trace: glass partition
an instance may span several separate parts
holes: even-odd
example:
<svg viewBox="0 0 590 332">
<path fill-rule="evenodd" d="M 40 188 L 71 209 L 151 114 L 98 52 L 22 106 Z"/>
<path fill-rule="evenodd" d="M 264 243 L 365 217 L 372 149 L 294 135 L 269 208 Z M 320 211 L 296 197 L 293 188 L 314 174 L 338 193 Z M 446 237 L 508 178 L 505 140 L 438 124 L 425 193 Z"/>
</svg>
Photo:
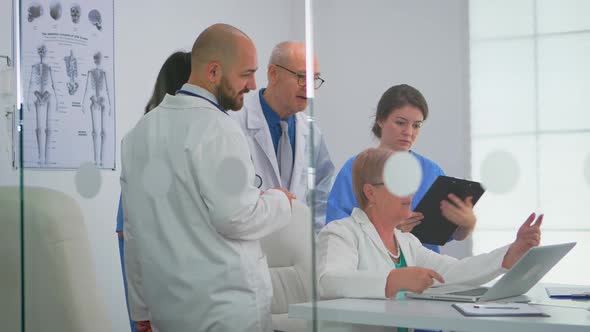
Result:
<svg viewBox="0 0 590 332">
<path fill-rule="evenodd" d="M 531 212 L 544 213 L 541 245 L 577 241 L 577 246 L 540 281 L 579 284 L 587 283 L 583 260 L 590 241 L 590 235 L 583 208 L 590 195 L 588 134 L 590 122 L 584 97 L 588 94 L 588 5 L 582 1 L 531 0 L 527 1 L 415 1 L 408 3 L 385 1 L 328 1 L 313 2 L 314 46 L 325 82 L 313 101 L 313 121 L 320 129 L 335 167 L 335 181 L 327 206 L 327 222 L 347 217 L 353 200 L 352 165 L 359 152 L 372 147 L 409 151 L 421 161 L 423 179 L 412 200 L 414 210 L 437 176 L 443 175 L 482 183 L 486 191 L 473 209 L 474 220 L 467 233 L 456 232 L 439 248 L 441 253 L 459 258 L 486 253 L 514 241 L 518 230 Z M 395 326 L 396 319 L 408 321 L 394 313 L 405 303 L 357 300 L 382 296 L 368 291 L 375 285 L 357 274 L 356 284 L 343 282 L 359 271 L 367 272 L 369 263 L 353 255 L 347 260 L 345 250 L 375 238 L 387 264 L 392 252 L 384 252 L 382 244 L 389 250 L 388 240 L 354 233 L 348 246 L 334 236 L 330 240 L 341 245 L 336 256 L 348 265 L 331 267 L 343 273 L 340 283 L 323 281 L 328 247 L 327 235 L 318 237 L 318 302 L 316 306 L 320 329 L 336 325 L 369 329 L 369 325 Z M 403 84 L 416 88 L 426 100 L 428 113 L 423 112 L 418 126 L 398 136 L 380 116 L 380 102 L 388 89 Z M 355 306 L 366 306 L 371 313 L 393 310 L 382 322 L 363 321 Z M 423 328 L 440 330 L 435 321 L 422 317 Z M 423 311 L 422 305 L 412 302 L 407 307 Z M 409 119 L 398 112 L 401 127 Z M 344 206 L 350 207 L 344 214 L 334 214 Z M 404 107 L 391 107 L 392 115 Z M 328 226 L 330 235 L 340 229 Z M 402 149 L 396 140 L 406 142 Z M 379 187 L 386 180 L 373 183 Z M 380 284 L 388 277 L 381 275 Z"/>
<path fill-rule="evenodd" d="M 524 220 L 530 212 L 544 213 L 542 244 L 550 244 L 575 241 L 578 245 L 543 280 L 547 282 L 582 283 L 587 282 L 584 260 L 590 244 L 590 230 L 585 220 L 584 203 L 590 195 L 590 183 L 588 179 L 590 125 L 585 98 L 588 89 L 587 74 L 590 69 L 586 60 L 590 52 L 590 39 L 588 14 L 590 9 L 585 2 L 568 1 L 535 0 L 519 2 L 518 8 L 503 2 L 470 1 L 470 17 L 471 127 L 473 178 L 489 183 L 486 198 L 477 208 L 480 219 L 474 238 L 474 252 L 486 252 L 498 242 L 510 241 L 519 220 Z M 500 25 L 495 20 L 498 15 L 505 17 L 505 23 Z"/>
<path fill-rule="evenodd" d="M 23 232 L 21 215 L 22 201 L 20 186 L 20 171 L 12 166 L 12 153 L 18 153 L 18 149 L 12 150 L 13 146 L 9 143 L 3 146 L 1 160 L 2 175 L 0 183 L 2 220 L 2 228 L 0 244 L 0 250 L 2 254 L 2 269 L 0 276 L 3 286 L 3 295 L 0 303 L 1 311 L 0 317 L 2 322 L 6 322 L 6 326 L 15 331 L 20 330 L 21 323 L 22 273 L 21 267 L 23 262 L 22 255 L 23 249 Z M 13 129 L 11 122 L 13 116 L 19 116 L 14 113 L 14 99 L 10 96 L 0 95 L 0 109 L 4 118 L 0 122 L 3 127 L 2 131 L 3 139 L 9 140 Z"/>
<path fill-rule="evenodd" d="M 359 153 L 369 148 L 380 148 L 396 151 L 409 151 L 419 162 L 422 178 L 411 203 L 411 210 L 415 208 L 437 176 L 444 174 L 459 178 L 470 178 L 469 139 L 468 16 L 466 3 L 459 1 L 417 1 L 412 2 L 372 1 L 316 1 L 314 14 L 316 50 L 326 82 L 317 95 L 315 105 L 317 122 L 326 140 L 330 155 L 335 165 L 335 181 L 328 205 L 329 222 L 349 216 L 353 207 L 361 208 L 353 191 L 352 170 L 353 162 Z M 380 311 L 392 302 L 363 302 L 358 298 L 404 298 L 404 292 L 387 293 L 388 267 L 404 266 L 398 258 L 389 258 L 400 254 L 390 241 L 382 241 L 373 227 L 371 235 L 354 233 L 347 244 L 349 251 L 333 255 L 350 265 L 338 267 L 349 272 L 349 284 L 339 284 L 341 289 L 333 290 L 327 282 L 320 282 L 320 300 L 332 299 L 321 289 L 336 292 L 337 296 L 356 300 L 334 302 L 333 311 L 319 308 L 320 330 L 356 322 L 359 330 L 375 328 L 379 323 L 354 317 L 351 311 L 334 309 L 358 305 Z M 450 239 L 445 245 L 426 246 L 457 257 L 470 256 L 472 243 L 469 237 L 462 241 Z M 408 114 L 404 108 L 407 102 L 401 101 L 397 104 L 393 102 L 401 93 L 415 96 Z M 362 246 L 366 242 L 377 241 L 377 250 L 369 255 Z M 394 181 L 408 183 L 413 173 L 405 173 Z M 384 190 L 379 185 L 387 181 L 375 179 L 373 185 L 375 191 Z M 368 202 L 361 210 L 366 214 L 373 209 Z M 395 311 L 386 320 L 390 323 L 396 320 Z M 426 102 L 418 102 L 418 95 L 422 95 Z M 330 245 L 319 243 L 319 249 Z M 320 235 L 319 241 L 328 241 Z M 341 208 L 342 214 L 334 213 Z M 353 275 L 359 276 L 354 282 Z"/>
<path fill-rule="evenodd" d="M 287 213 L 285 200 L 270 209 L 282 220 L 272 220 L 266 215 L 267 228 L 259 232 L 251 223 L 249 231 L 242 235 L 239 221 L 234 228 L 205 227 L 212 235 L 208 238 L 189 237 L 171 226 L 175 221 L 189 228 L 212 222 L 214 213 L 202 204 L 215 204 L 197 192 L 206 189 L 198 182 L 207 177 L 215 184 L 217 194 L 229 188 L 229 197 L 247 177 L 233 171 L 232 160 L 213 170 L 217 174 L 200 174 L 214 162 L 195 153 L 189 163 L 198 171 L 192 179 L 169 175 L 167 167 L 181 167 L 183 162 L 135 164 L 122 146 L 122 139 L 149 116 L 143 114 L 164 99 L 157 81 L 163 64 L 173 52 L 190 52 L 197 36 L 210 25 L 222 22 L 240 29 L 251 38 L 257 50 L 256 86 L 249 86 L 245 98 L 258 99 L 260 90 L 268 87 L 269 64 L 273 48 L 282 41 L 305 41 L 305 10 L 303 3 L 260 0 L 247 4 L 240 1 L 226 0 L 207 3 L 188 2 L 171 6 L 161 2 L 80 1 L 76 3 L 25 1 L 18 2 L 21 33 L 14 34 L 20 62 L 20 87 L 23 105 L 22 150 L 24 187 L 25 264 L 24 331 L 140 331 L 151 322 L 162 330 L 176 331 L 202 313 L 207 299 L 219 305 L 219 314 L 198 319 L 204 330 L 218 326 L 228 326 L 228 330 L 260 330 L 259 320 L 268 328 L 287 331 L 290 323 L 308 330 L 305 320 L 293 322 L 287 318 L 289 303 L 312 302 L 313 208 L 302 189 L 298 203 L 293 203 L 293 216 Z M 254 157 L 252 179 L 247 179 L 248 191 L 255 185 L 265 192 L 275 187 L 288 187 L 265 179 L 274 177 L 272 170 L 259 168 Z M 223 214 L 236 204 L 221 196 L 215 201 L 222 224 L 229 223 L 230 217 Z M 167 93 L 175 94 L 186 80 L 191 69 L 184 54 L 185 65 L 173 68 L 171 80 L 185 77 L 182 85 Z M 309 170 L 302 158 L 297 167 L 298 189 L 306 188 Z M 129 195 L 121 197 L 122 160 L 127 160 Z M 184 297 L 186 304 L 177 312 L 164 305 L 166 299 Z M 156 141 L 166 139 L 155 132 L 145 137 L 145 147 L 153 148 Z M 133 248 L 147 238 L 153 239 L 139 254 Z M 219 258 L 226 263 L 224 273 L 214 273 Z M 249 161 L 254 152 L 242 149 L 236 153 Z M 281 230 L 272 225 L 287 218 L 290 222 Z M 218 293 L 223 299 L 206 292 L 217 287 L 227 287 Z M 142 227 L 127 231 L 138 219 L 142 219 Z M 222 147 L 215 142 L 210 145 L 213 155 Z M 249 290 L 224 286 L 239 282 Z M 197 125 L 188 121 L 176 123 L 181 133 L 185 124 Z M 180 153 L 177 146 L 171 145 L 165 152 Z M 194 188 L 195 192 L 185 193 L 182 183 Z M 285 71 L 280 74 L 291 83 L 291 74 Z M 190 206 L 201 206 L 201 217 Z M 258 184 L 256 174 L 264 178 L 263 184 Z M 12 171 L 14 181 L 18 180 L 18 171 Z M 126 255 L 137 259 L 124 263 Z M 257 293 L 258 301 L 252 301 L 251 293 Z M 146 286 L 137 281 L 139 274 Z M 281 193 L 274 191 L 275 201 Z M 206 86 L 217 97 L 217 91 Z M 16 317 L 18 306 L 11 312 Z M 306 68 L 296 68 L 298 74 Z M 153 123 L 165 123 L 163 118 Z"/>
<path fill-rule="evenodd" d="M 512 241 L 518 228 L 531 211 L 545 213 L 542 244 L 578 241 L 577 246 L 543 281 L 583 284 L 589 271 L 579 270 L 590 240 L 582 209 L 590 193 L 589 119 L 585 108 L 589 47 L 587 6 L 580 1 L 412 1 L 249 1 L 183 2 L 177 5 L 131 1 L 81 1 L 76 3 L 21 1 L 0 4 L 0 143 L 1 236 L 3 294 L 0 306 L 0 321 L 8 331 L 140 331 L 153 324 L 161 330 L 179 330 L 212 303 L 220 306 L 199 320 L 203 330 L 217 326 L 258 330 L 296 331 L 319 331 L 342 326 L 363 329 L 382 324 L 402 328 L 405 288 L 394 289 L 389 272 L 410 264 L 400 244 L 378 234 L 370 208 L 385 191 L 412 178 L 420 185 L 411 200 L 404 195 L 384 196 L 400 204 L 394 220 L 411 225 L 399 230 L 408 233 L 422 218 L 412 212 L 439 174 L 482 182 L 487 190 L 474 209 L 477 222 L 473 236 L 470 216 L 466 233 L 453 233 L 444 244 L 424 247 L 459 258 L 485 252 Z M 177 94 L 192 68 L 186 61 L 197 36 L 208 26 L 221 22 L 233 25 L 249 36 L 256 48 L 256 70 L 242 90 L 228 91 L 244 109 L 218 119 L 235 136 L 208 132 L 207 121 L 171 106 L 188 102 L 196 90 L 169 97 L 169 108 L 152 110 L 165 98 L 157 81 L 164 63 L 174 51 L 180 64 L 171 71 L 185 80 L 167 93 Z M 367 192 L 352 185 L 352 166 L 359 153 L 371 147 L 408 152 L 410 169 L 367 178 Z M 387 321 L 365 321 L 342 308 L 373 297 L 362 306 L 393 312 Z M 240 214 L 234 221 L 229 211 L 242 199 L 256 201 L 263 214 L 254 219 L 265 227 L 243 227 L 252 221 Z M 163 147 L 165 141 L 200 126 L 186 142 Z M 296 196 L 289 215 L 285 200 L 275 188 L 280 186 Z M 386 96 L 410 93 L 413 102 L 388 103 Z M 420 328 L 440 329 L 435 320 L 424 316 Z M 208 92 L 224 104 L 223 85 Z M 236 157 L 214 162 L 228 148 Z M 222 78 L 224 85 L 229 66 L 220 65 Z M 304 56 L 300 44 L 279 44 L 284 41 L 304 42 Z M 236 139 L 223 146 L 228 136 Z"/>
<path fill-rule="evenodd" d="M 22 223 L 24 242 L 23 308 L 22 331 L 77 331 L 122 330 L 130 326 L 127 320 L 120 270 L 116 260 L 116 238 L 106 226 L 106 219 L 114 220 L 117 206 L 107 198 L 105 189 L 116 186 L 115 165 L 116 149 L 112 45 L 103 34 L 114 36 L 113 27 L 112 2 L 82 2 L 78 4 L 57 2 L 15 1 L 14 30 L 12 38 L 17 67 L 16 95 L 22 106 L 18 144 L 21 164 L 23 205 Z M 101 104 L 105 111 L 102 115 L 90 104 Z M 105 149 L 103 161 L 97 149 Z M 120 310 L 120 318 L 113 315 Z"/>
<path fill-rule="evenodd" d="M 18 138 L 18 132 L 17 127 L 19 114 L 16 107 L 15 70 L 15 61 L 12 44 L 13 31 L 12 26 L 13 21 L 12 16 L 13 8 L 11 2 L 5 1 L 0 4 L 0 216 L 0 267 L 0 287 L 2 295 L 0 299 L 0 320 L 3 330 L 12 331 L 22 331 L 23 305 L 23 284 L 22 273 L 24 258 L 22 254 L 24 250 L 22 215 L 22 193 L 20 189 L 21 174 L 19 166 L 19 151 L 17 146 L 13 144 L 13 136 Z"/>
</svg>

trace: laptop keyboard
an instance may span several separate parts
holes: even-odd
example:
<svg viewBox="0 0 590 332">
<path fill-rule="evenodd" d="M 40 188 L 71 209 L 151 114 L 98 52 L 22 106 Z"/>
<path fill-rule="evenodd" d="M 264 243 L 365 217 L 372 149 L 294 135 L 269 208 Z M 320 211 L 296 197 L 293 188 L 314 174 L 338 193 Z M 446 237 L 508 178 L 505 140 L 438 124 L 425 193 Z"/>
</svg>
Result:
<svg viewBox="0 0 590 332">
<path fill-rule="evenodd" d="M 488 288 L 484 287 L 479 287 L 481 288 L 470 289 L 470 290 L 454 292 L 448 294 L 456 295 L 469 296 L 480 296 L 487 292 L 488 290 Z"/>
</svg>

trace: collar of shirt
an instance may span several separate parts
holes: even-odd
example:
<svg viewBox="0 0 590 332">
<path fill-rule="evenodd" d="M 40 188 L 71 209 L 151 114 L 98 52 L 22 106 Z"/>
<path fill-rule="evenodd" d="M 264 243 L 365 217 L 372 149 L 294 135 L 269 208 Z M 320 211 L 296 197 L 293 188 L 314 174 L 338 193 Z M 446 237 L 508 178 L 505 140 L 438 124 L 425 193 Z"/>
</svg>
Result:
<svg viewBox="0 0 590 332">
<path fill-rule="evenodd" d="M 282 134 L 282 130 L 280 124 L 281 119 L 277 113 L 272 109 L 263 96 L 263 94 L 266 89 L 261 89 L 259 92 L 259 98 L 262 110 L 269 128 L 275 151 L 275 153 L 278 153 L 278 143 Z M 289 137 L 292 149 L 293 149 L 293 154 L 294 156 L 295 142 L 295 116 L 291 115 L 285 119 L 289 127 Z"/>
<path fill-rule="evenodd" d="M 216 104 L 218 104 L 217 98 L 210 92 L 207 90 L 201 87 L 192 84 L 186 83 L 182 86 L 181 90 L 184 90 L 199 95 L 208 99 Z"/>
</svg>

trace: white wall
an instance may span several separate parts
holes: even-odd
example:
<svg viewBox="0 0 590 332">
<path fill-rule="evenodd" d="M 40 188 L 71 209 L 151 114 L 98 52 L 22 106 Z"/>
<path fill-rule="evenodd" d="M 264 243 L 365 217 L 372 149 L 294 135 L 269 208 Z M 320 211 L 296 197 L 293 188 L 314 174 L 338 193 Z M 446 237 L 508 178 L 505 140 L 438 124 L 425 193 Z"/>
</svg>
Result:
<svg viewBox="0 0 590 332">
<path fill-rule="evenodd" d="M 431 113 L 415 149 L 438 162 L 447 173 L 454 176 L 469 175 L 468 95 L 467 62 L 467 2 L 458 0 L 438 1 L 350 1 L 316 0 L 315 39 L 322 75 L 328 81 L 318 92 L 315 111 L 338 169 L 348 157 L 374 144 L 370 135 L 371 117 L 381 94 L 390 86 L 404 82 L 415 86 L 423 92 L 429 102 Z M 257 75 L 258 87 L 264 87 L 265 68 L 271 48 L 278 42 L 287 39 L 303 39 L 303 0 L 266 0 L 244 1 L 237 0 L 154 2 L 128 0 L 115 2 L 115 45 L 117 140 L 121 139 L 140 118 L 161 64 L 170 53 L 179 48 L 189 49 L 199 32 L 212 23 L 227 22 L 240 28 L 252 37 L 258 48 L 260 69 Z M 113 324 L 113 331 L 125 331 L 126 318 L 116 239 L 114 233 L 116 206 L 119 194 L 119 162 L 116 171 L 102 171 L 102 187 L 98 196 L 90 200 L 80 197 L 75 191 L 73 171 L 25 171 L 25 185 L 50 187 L 64 192 L 75 198 L 83 209 L 98 272 L 97 278 Z M 17 183 L 17 173 L 7 166 L 6 157 L 0 158 L 0 184 Z M 9 43 L 5 36 L 4 22 L 9 21 L 8 11 L 0 6 L 0 21 L 3 25 L 0 36 L 0 54 Z M 7 143 L 3 141 L 1 147 L 3 151 Z"/>
<path fill-rule="evenodd" d="M 449 176 L 466 177 L 470 175 L 468 85 L 468 9 L 466 1 L 458 0 L 439 1 L 433 0 L 406 1 L 396 0 L 347 1 L 323 0 L 316 2 L 315 25 L 315 42 L 322 75 L 327 81 L 316 94 L 315 114 L 328 143 L 332 157 L 338 169 L 348 158 L 366 148 L 377 144 L 370 130 L 377 103 L 383 92 L 392 85 L 407 83 L 419 89 L 424 95 L 429 105 L 430 114 L 413 149 L 437 162 Z M 461 257 L 470 251 L 470 242 L 465 241 L 451 252 Z"/>
</svg>

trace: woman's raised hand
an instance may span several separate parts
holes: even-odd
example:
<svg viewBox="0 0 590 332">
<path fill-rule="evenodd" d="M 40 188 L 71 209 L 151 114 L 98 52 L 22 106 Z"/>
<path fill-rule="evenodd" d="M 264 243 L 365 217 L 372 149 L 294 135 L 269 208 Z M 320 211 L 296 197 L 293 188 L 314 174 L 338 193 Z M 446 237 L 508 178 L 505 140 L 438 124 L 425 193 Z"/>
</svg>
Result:
<svg viewBox="0 0 590 332">
<path fill-rule="evenodd" d="M 541 236 L 541 228 L 540 230 L 544 215 L 542 214 L 535 219 L 535 213 L 533 212 L 519 228 L 517 234 L 515 241 L 511 244 L 503 260 L 502 267 L 508 269 L 512 267 L 530 248 L 538 246 L 540 244 Z"/>
</svg>

